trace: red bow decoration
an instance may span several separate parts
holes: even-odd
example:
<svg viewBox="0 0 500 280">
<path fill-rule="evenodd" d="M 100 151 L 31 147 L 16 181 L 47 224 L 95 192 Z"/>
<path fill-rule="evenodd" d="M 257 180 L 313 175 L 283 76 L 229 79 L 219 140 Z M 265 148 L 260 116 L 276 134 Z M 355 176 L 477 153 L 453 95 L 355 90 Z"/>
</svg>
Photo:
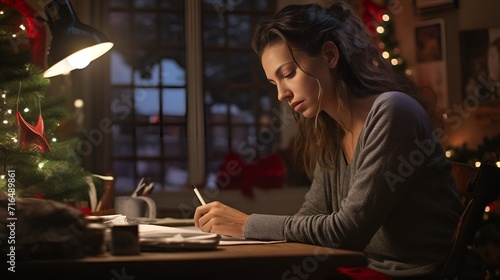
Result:
<svg viewBox="0 0 500 280">
<path fill-rule="evenodd" d="M 256 187 L 265 189 L 280 188 L 283 186 L 285 179 L 285 166 L 279 154 L 275 153 L 252 164 L 247 164 L 241 156 L 233 152 L 229 152 L 222 162 L 216 175 L 217 181 L 217 185 L 222 189 L 240 189 L 245 196 L 253 197 L 252 188 Z"/>
<path fill-rule="evenodd" d="M 50 148 L 44 134 L 44 123 L 41 113 L 39 116 L 37 123 L 33 126 L 26 122 L 21 115 L 18 110 L 16 113 L 16 118 L 18 125 L 18 136 L 20 145 L 24 148 L 29 147 L 34 147 L 40 150 L 41 152 L 50 151 Z"/>
<path fill-rule="evenodd" d="M 42 18 L 37 11 L 24 0 L 0 0 L 4 3 L 16 9 L 25 17 L 28 22 L 27 32 L 29 41 L 32 48 L 32 55 L 34 64 L 41 68 L 45 68 L 46 29 L 45 24 L 46 23 L 39 19 Z"/>
<path fill-rule="evenodd" d="M 388 13 L 387 9 L 380 5 L 374 2 L 374 0 L 364 0 L 363 3 L 364 7 L 364 11 L 361 16 L 365 25 L 372 36 L 377 36 L 378 34 L 376 30 L 377 26 L 383 25 L 384 21 L 382 19 L 383 14 Z"/>
</svg>

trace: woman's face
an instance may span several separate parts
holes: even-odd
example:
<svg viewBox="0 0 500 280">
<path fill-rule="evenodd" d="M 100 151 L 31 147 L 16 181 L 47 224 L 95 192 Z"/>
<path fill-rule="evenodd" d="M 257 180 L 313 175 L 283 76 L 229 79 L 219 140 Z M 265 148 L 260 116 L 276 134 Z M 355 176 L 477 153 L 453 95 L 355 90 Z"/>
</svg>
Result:
<svg viewBox="0 0 500 280">
<path fill-rule="evenodd" d="M 298 63 L 311 75 L 306 74 L 295 64 L 291 53 L 285 43 L 280 42 L 266 47 L 263 52 L 261 59 L 263 68 L 269 81 L 277 87 L 279 101 L 287 101 L 294 111 L 301 113 L 305 117 L 310 118 L 316 116 L 319 110 L 324 110 L 326 105 L 331 103 L 329 99 L 333 99 L 333 81 L 331 71 L 326 61 L 323 57 L 311 57 L 303 52 L 297 51 L 293 52 Z M 320 88 L 318 82 L 322 85 L 322 93 L 320 97 Z"/>
</svg>

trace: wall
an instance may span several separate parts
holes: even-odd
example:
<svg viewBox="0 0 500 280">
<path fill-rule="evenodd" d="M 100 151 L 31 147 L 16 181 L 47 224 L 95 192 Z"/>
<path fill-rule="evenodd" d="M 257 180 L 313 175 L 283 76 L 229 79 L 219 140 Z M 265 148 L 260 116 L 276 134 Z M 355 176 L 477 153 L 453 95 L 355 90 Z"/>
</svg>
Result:
<svg viewBox="0 0 500 280">
<path fill-rule="evenodd" d="M 500 27 L 500 19 L 497 15 L 500 8 L 500 1 L 492 0 L 479 1 L 469 0 L 459 0 L 459 8 L 444 10 L 419 15 L 415 13 L 411 1 L 400 1 L 402 9 L 400 13 L 394 16 L 396 27 L 397 36 L 403 56 L 414 71 L 416 64 L 414 29 L 415 25 L 422 21 L 434 19 L 443 19 L 445 30 L 445 51 L 447 59 L 446 71 L 447 71 L 449 109 L 453 112 L 457 113 L 460 108 L 471 108 L 469 112 L 456 114 L 454 116 L 460 116 L 460 121 L 447 122 L 445 137 L 444 146 L 450 145 L 457 147 L 467 142 L 468 147 L 473 148 L 482 143 L 484 137 L 491 137 L 500 134 L 500 123 L 483 124 L 480 120 L 476 119 L 477 107 L 464 102 L 462 87 L 461 64 L 459 31 L 483 28 Z"/>
<path fill-rule="evenodd" d="M 448 104 L 452 114 L 458 110 L 453 108 L 471 108 L 471 105 L 464 103 L 462 89 L 460 47 L 459 32 L 463 30 L 471 30 L 481 28 L 500 27 L 500 18 L 498 14 L 500 7 L 500 1 L 496 0 L 459 0 L 459 7 L 455 9 L 447 9 L 421 14 L 414 12 L 413 1 L 409 0 L 392 0 L 393 19 L 396 32 L 396 40 L 398 41 L 402 56 L 414 74 L 413 78 L 416 79 L 415 73 L 417 64 L 416 60 L 415 37 L 415 26 L 424 21 L 436 19 L 442 19 L 444 23 L 445 35 L 445 44 L 448 99 Z M 492 137 L 500 134 L 500 122 L 484 124 L 476 119 L 475 108 L 469 113 L 460 114 L 460 122 L 450 122 L 451 118 L 446 123 L 445 133 L 442 139 L 445 147 L 449 145 L 459 146 L 466 142 L 469 148 L 473 148 L 482 143 L 484 137 Z M 299 0 L 292 1 L 280 0 L 278 6 L 282 7 L 288 4 L 318 3 L 324 5 L 328 5 L 336 0 L 319 0 L 315 1 Z M 289 127 L 285 135 L 294 135 L 290 131 L 295 127 Z M 351 2 L 361 4 L 364 0 L 346 0 Z"/>
</svg>

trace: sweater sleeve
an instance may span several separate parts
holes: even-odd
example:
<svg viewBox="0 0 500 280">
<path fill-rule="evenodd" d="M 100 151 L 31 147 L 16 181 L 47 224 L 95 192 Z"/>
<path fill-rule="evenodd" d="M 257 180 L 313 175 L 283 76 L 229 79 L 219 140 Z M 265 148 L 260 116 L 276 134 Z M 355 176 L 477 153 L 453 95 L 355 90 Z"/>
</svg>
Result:
<svg viewBox="0 0 500 280">
<path fill-rule="evenodd" d="M 419 175 L 425 155 L 419 148 L 424 142 L 432 146 L 437 144 L 433 141 L 425 142 L 432 138 L 432 125 L 424 109 L 414 100 L 406 95 L 399 93 L 386 93 L 379 97 L 373 106 L 368 116 L 358 143 L 357 151 L 351 163 L 351 170 L 352 176 L 347 196 L 341 203 L 338 212 L 323 213 L 321 206 L 314 211 L 303 211 L 309 215 L 282 216 L 278 218 L 266 215 L 255 218 L 250 218 L 245 229 L 245 236 L 256 238 L 270 237 L 268 229 L 273 228 L 271 232 L 280 232 L 286 240 L 332 247 L 337 247 L 356 250 L 363 250 L 376 232 L 390 216 L 405 193 Z M 333 198 L 321 196 L 320 188 L 331 188 L 326 183 L 318 181 L 318 186 L 312 186 L 315 190 L 314 198 L 318 199 L 319 204 L 324 205 L 324 200 Z M 279 219 L 279 223 L 271 226 L 266 220 L 274 222 Z M 273 227 L 282 226 L 282 229 Z"/>
<path fill-rule="evenodd" d="M 285 240 L 285 222 L 289 216 L 279 215 L 272 215 L 252 214 L 247 221 L 244 230 L 244 237 L 248 239 L 269 240 Z M 323 174 L 317 166 L 314 172 L 313 181 L 311 187 L 305 196 L 305 200 L 302 206 L 296 215 L 303 216 L 311 215 L 320 213 L 325 214 L 331 213 L 328 209 L 329 202 L 326 200 L 331 196 L 327 194 L 330 190 L 330 188 L 325 188 L 325 183 L 324 172 Z"/>
</svg>

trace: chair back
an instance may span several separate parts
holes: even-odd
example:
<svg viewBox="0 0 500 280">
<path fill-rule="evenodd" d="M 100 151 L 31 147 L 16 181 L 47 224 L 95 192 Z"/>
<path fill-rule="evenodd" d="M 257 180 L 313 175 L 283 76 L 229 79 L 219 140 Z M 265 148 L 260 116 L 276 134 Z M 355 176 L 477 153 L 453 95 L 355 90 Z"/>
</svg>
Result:
<svg viewBox="0 0 500 280">
<path fill-rule="evenodd" d="M 471 165 L 459 162 L 451 162 L 451 171 L 455 181 L 456 186 L 461 202 L 466 206 L 470 200 L 471 196 L 474 179 L 477 173 L 477 168 Z"/>
<path fill-rule="evenodd" d="M 454 235 L 452 248 L 447 258 L 442 271 L 442 279 L 454 279 L 458 274 L 463 263 L 469 251 L 473 246 L 475 235 L 483 219 L 484 212 L 487 205 L 495 201 L 499 197 L 500 191 L 500 169 L 496 165 L 496 157 L 492 154 L 486 154 L 483 158 L 476 175 L 471 183 L 472 191 L 470 199 L 462 215 Z"/>
</svg>

